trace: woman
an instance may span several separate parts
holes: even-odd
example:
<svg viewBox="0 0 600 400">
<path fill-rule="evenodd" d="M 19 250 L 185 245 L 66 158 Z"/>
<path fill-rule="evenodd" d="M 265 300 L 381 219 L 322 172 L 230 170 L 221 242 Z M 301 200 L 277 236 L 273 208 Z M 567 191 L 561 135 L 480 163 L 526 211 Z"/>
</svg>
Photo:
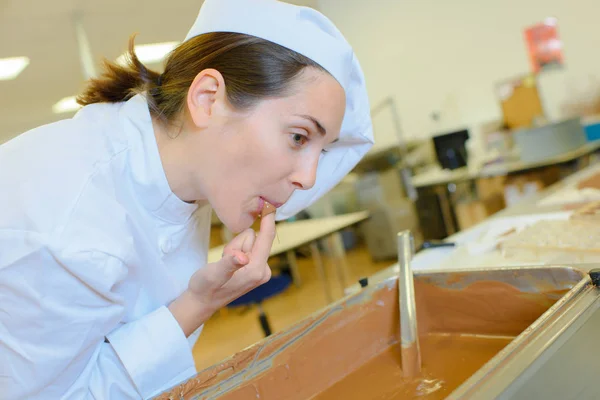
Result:
<svg viewBox="0 0 600 400">
<path fill-rule="evenodd" d="M 130 43 L 131 63 L 126 69 L 109 63 L 103 76 L 91 82 L 79 99 L 84 106 L 75 117 L 29 131 L 0 147 L 0 184 L 3 192 L 0 215 L 0 397 L 37 399 L 82 398 L 148 398 L 196 373 L 191 350 L 202 324 L 217 310 L 270 278 L 267 262 L 274 235 L 275 218 L 285 219 L 314 202 L 349 172 L 372 145 L 371 121 L 362 72 L 344 38 L 326 18 L 313 10 L 270 0 L 206 0 L 185 41 L 169 56 L 163 74 L 152 73 L 137 60 Z M 222 260 L 206 264 L 212 208 L 228 229 L 239 233 L 225 248 Z M 258 235 L 249 228 L 268 202 L 279 210 L 262 218 Z"/>
</svg>

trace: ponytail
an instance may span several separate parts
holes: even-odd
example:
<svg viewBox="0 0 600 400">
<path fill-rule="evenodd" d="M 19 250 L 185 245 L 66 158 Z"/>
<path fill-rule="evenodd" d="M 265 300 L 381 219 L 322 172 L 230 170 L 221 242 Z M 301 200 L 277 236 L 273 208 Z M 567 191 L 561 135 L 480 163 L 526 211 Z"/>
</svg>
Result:
<svg viewBox="0 0 600 400">
<path fill-rule="evenodd" d="M 126 58 L 126 64 L 123 66 L 107 60 L 103 63 L 104 69 L 102 75 L 98 78 L 92 78 L 83 93 L 77 97 L 77 102 L 83 106 L 95 103 L 107 102 L 112 103 L 125 101 L 137 94 L 146 91 L 150 91 L 160 85 L 160 74 L 149 69 L 141 63 L 134 51 L 134 44 L 135 34 L 129 39 L 129 49 Z"/>
</svg>

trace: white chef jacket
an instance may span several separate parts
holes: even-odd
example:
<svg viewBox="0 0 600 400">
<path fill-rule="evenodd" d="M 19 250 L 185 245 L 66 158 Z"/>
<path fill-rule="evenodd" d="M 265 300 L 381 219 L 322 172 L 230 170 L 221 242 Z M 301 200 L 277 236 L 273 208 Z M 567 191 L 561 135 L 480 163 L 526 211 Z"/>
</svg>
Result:
<svg viewBox="0 0 600 400">
<path fill-rule="evenodd" d="M 182 201 L 171 192 L 162 167 L 147 105 L 143 97 L 139 95 L 124 103 L 89 105 L 80 110 L 75 117 L 31 130 L 0 146 L 0 399 L 122 399 L 151 397 L 196 373 L 191 347 L 200 332 L 187 339 L 166 306 L 185 290 L 192 274 L 206 263 L 209 239 L 211 209 L 208 204 L 194 205 Z"/>
</svg>

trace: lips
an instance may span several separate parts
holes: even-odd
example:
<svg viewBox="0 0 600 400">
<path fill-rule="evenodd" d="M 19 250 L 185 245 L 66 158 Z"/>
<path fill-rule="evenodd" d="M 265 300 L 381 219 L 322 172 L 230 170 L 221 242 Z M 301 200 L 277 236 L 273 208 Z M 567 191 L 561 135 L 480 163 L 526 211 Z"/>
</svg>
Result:
<svg viewBox="0 0 600 400">
<path fill-rule="evenodd" d="M 283 203 L 272 201 L 262 196 L 258 198 L 258 205 L 256 210 L 252 214 L 256 217 L 264 216 L 276 211 L 276 207 L 277 208 L 283 205 Z"/>
<path fill-rule="evenodd" d="M 263 206 L 265 201 L 269 203 L 275 207 L 276 208 L 282 207 L 283 203 L 277 202 L 267 198 L 263 197 L 259 197 L 259 198 L 261 201 L 261 210 Z"/>
<path fill-rule="evenodd" d="M 276 208 L 282 207 L 283 203 L 275 202 L 276 201 L 265 200 Z"/>
</svg>

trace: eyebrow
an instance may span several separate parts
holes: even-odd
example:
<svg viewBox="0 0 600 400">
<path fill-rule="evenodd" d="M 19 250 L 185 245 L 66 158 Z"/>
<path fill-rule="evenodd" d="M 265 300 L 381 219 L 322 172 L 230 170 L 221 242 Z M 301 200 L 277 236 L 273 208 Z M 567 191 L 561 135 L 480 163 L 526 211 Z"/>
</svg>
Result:
<svg viewBox="0 0 600 400">
<path fill-rule="evenodd" d="M 322 136 L 325 136 L 326 134 L 326 130 L 322 124 L 315 118 L 309 115 L 296 115 L 298 116 L 305 119 L 310 121 L 314 124 L 318 131 Z"/>
</svg>

